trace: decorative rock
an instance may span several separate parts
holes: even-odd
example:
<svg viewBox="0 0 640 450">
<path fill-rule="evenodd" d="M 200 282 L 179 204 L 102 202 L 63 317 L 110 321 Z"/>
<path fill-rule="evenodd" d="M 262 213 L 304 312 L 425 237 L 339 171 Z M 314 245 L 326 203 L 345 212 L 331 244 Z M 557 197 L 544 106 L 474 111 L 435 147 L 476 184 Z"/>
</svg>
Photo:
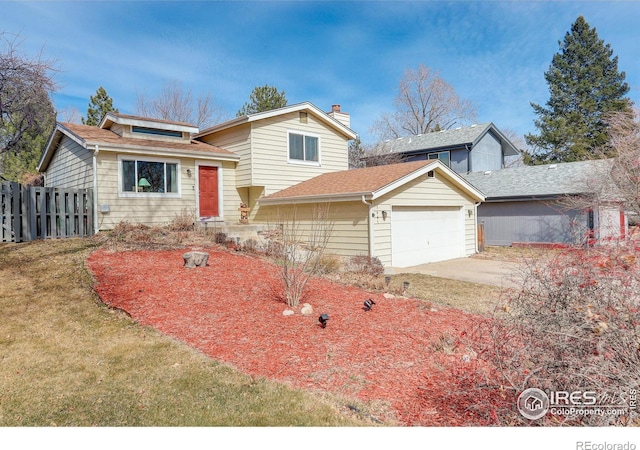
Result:
<svg viewBox="0 0 640 450">
<path fill-rule="evenodd" d="M 185 261 L 184 267 L 188 268 L 201 267 L 205 267 L 209 258 L 209 254 L 205 252 L 195 251 L 191 251 L 183 254 L 184 263 Z"/>
<path fill-rule="evenodd" d="M 393 299 L 397 297 L 393 294 L 388 293 L 384 293 L 383 296 L 387 299 Z"/>
<path fill-rule="evenodd" d="M 282 314 L 284 315 L 282 316 L 289 316 L 294 314 L 294 311 L 289 309 L 285 309 L 287 310 L 284 310 Z"/>
<path fill-rule="evenodd" d="M 306 303 L 305 302 L 302 306 L 301 310 L 300 312 L 304 315 L 308 315 L 313 314 L 313 308 L 310 304 Z"/>
</svg>

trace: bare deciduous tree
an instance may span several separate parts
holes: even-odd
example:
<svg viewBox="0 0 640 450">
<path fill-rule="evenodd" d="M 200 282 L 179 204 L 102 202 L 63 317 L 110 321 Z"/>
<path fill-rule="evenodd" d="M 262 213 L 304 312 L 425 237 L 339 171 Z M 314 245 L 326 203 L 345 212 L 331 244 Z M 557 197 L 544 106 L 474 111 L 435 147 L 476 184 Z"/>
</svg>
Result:
<svg viewBox="0 0 640 450">
<path fill-rule="evenodd" d="M 54 113 L 49 94 L 57 88 L 51 74 L 57 70 L 55 61 L 44 59 L 41 53 L 33 57 L 27 57 L 18 52 L 21 43 L 19 36 L 4 32 L 0 32 L 0 154 L 10 152 L 19 153 L 21 149 L 20 143 L 28 134 L 31 139 L 38 135 L 48 135 L 51 131 Z"/>
<path fill-rule="evenodd" d="M 376 121 L 371 129 L 372 133 L 378 136 L 381 140 L 398 138 L 404 136 L 421 134 L 444 129 L 448 129 L 462 122 L 475 120 L 476 113 L 474 105 L 470 101 L 462 99 L 456 94 L 454 88 L 441 77 L 439 73 L 421 64 L 417 70 L 406 70 L 404 77 L 400 82 L 398 88 L 398 93 L 394 101 L 395 112 L 382 114 L 380 119 Z"/>
<path fill-rule="evenodd" d="M 640 110 L 636 108 L 630 112 L 619 112 L 609 114 L 607 120 L 609 127 L 609 144 L 613 151 L 615 157 L 610 174 L 610 179 L 625 202 L 625 208 L 634 214 L 636 219 L 640 217 Z"/>
<path fill-rule="evenodd" d="M 229 115 L 221 110 L 210 93 L 201 94 L 195 97 L 191 89 L 184 88 L 181 82 L 175 80 L 165 83 L 158 97 L 148 97 L 144 92 L 136 94 L 136 113 L 142 116 L 193 124 L 202 129 L 227 119 Z"/>
</svg>

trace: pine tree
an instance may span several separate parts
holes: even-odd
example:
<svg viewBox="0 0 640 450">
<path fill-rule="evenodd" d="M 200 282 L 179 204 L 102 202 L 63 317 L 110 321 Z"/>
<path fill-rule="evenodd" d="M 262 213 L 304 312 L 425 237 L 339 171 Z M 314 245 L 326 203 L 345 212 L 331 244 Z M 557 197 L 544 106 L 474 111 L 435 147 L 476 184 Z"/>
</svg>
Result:
<svg viewBox="0 0 640 450">
<path fill-rule="evenodd" d="M 97 90 L 95 95 L 90 97 L 90 101 L 87 112 L 87 118 L 82 118 L 82 123 L 86 125 L 97 126 L 104 115 L 108 112 L 118 112 L 118 109 L 114 108 L 112 99 L 103 87 L 99 87 Z"/>
<path fill-rule="evenodd" d="M 613 52 L 609 45 L 599 38 L 595 28 L 591 28 L 581 15 L 565 35 L 564 42 L 559 42 L 560 52 L 554 55 L 549 70 L 544 74 L 550 90 L 550 98 L 545 107 L 532 103 L 533 110 L 539 118 L 533 122 L 541 134 L 525 136 L 527 143 L 535 149 L 530 156 L 533 163 L 578 161 L 596 157 L 596 150 L 605 147 L 608 141 L 605 117 L 608 113 L 619 111 L 629 111 L 632 103 L 625 96 L 630 89 L 625 81 L 625 72 L 618 72 L 618 57 L 612 57 Z"/>
<path fill-rule="evenodd" d="M 260 87 L 255 87 L 250 95 L 250 100 L 238 111 L 237 116 L 242 116 L 257 113 L 287 106 L 287 99 L 284 91 L 279 91 L 273 86 L 264 85 Z"/>
</svg>

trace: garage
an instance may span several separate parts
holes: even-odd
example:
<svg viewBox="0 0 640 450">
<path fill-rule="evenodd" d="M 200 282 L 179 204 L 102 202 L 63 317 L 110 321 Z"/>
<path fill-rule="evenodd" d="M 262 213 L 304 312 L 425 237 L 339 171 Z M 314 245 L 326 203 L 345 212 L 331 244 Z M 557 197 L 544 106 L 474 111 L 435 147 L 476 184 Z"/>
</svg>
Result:
<svg viewBox="0 0 640 450">
<path fill-rule="evenodd" d="M 397 267 L 408 267 L 426 263 L 464 257 L 464 219 L 461 207 L 393 207 L 391 224 L 392 246 L 392 266 Z"/>
</svg>

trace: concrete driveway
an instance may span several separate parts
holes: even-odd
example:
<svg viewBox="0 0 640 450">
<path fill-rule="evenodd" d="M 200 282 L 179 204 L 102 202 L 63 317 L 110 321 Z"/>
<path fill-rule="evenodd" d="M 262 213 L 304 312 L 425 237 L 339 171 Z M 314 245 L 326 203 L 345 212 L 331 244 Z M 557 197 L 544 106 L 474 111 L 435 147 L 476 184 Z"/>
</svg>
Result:
<svg viewBox="0 0 640 450">
<path fill-rule="evenodd" d="M 518 284 L 512 279 L 517 275 L 518 263 L 514 262 L 469 257 L 403 268 L 392 268 L 394 274 L 405 273 L 420 273 L 438 277 L 485 284 L 493 285 L 505 288 L 514 287 Z"/>
</svg>

